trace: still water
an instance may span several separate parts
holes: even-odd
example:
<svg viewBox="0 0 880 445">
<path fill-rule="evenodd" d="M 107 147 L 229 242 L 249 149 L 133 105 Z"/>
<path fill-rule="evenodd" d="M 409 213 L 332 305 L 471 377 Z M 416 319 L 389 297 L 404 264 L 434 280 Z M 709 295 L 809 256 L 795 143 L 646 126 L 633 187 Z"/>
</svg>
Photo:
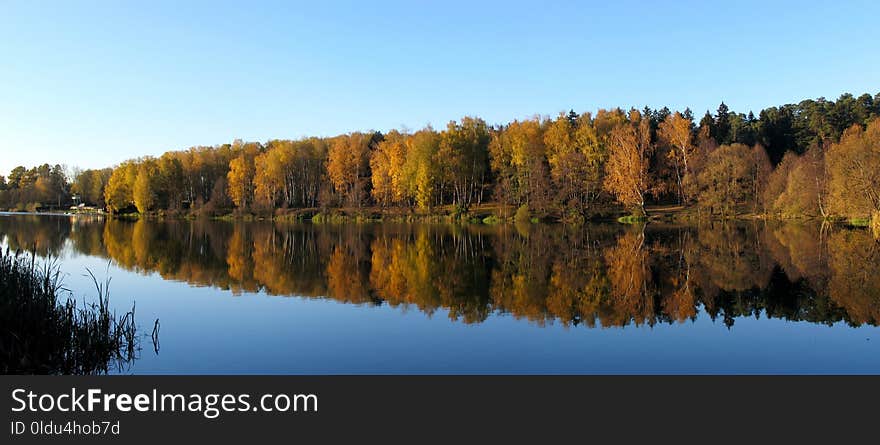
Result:
<svg viewBox="0 0 880 445">
<path fill-rule="evenodd" d="M 147 338 L 156 318 L 161 322 L 159 352 L 146 337 L 138 360 L 118 372 L 139 374 L 162 373 L 285 373 L 880 373 L 880 245 L 866 231 L 805 224 L 717 223 L 696 227 L 651 224 L 643 228 L 613 224 L 576 227 L 541 225 L 472 226 L 373 224 L 320 225 L 291 223 L 200 221 L 124 221 L 84 217 L 0 214 L 0 244 L 11 249 L 35 250 L 39 257 L 58 257 L 69 291 L 88 302 L 95 290 L 85 269 L 111 279 L 111 304 L 123 312 L 136 303 L 138 321 Z"/>
</svg>

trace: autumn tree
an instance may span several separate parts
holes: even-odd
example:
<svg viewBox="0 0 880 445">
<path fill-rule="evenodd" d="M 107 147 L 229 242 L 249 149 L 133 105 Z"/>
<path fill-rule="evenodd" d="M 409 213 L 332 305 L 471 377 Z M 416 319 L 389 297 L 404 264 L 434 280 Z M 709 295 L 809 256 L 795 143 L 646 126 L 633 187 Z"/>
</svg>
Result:
<svg viewBox="0 0 880 445">
<path fill-rule="evenodd" d="M 138 163 L 136 176 L 132 188 L 132 197 L 138 212 L 145 213 L 154 209 L 157 202 L 157 197 L 161 184 L 158 176 L 159 172 L 158 164 L 154 158 L 145 158 Z"/>
<path fill-rule="evenodd" d="M 327 163 L 327 171 L 332 184 L 337 193 L 341 194 L 346 204 L 360 207 L 364 197 L 364 190 L 369 180 L 369 159 L 370 145 L 372 141 L 372 135 L 361 133 L 353 133 L 336 137 L 330 144 Z"/>
<path fill-rule="evenodd" d="M 406 161 L 403 167 L 402 177 L 403 185 L 407 195 L 415 199 L 416 204 L 423 209 L 428 209 L 437 202 L 440 194 L 437 185 L 439 173 L 438 160 L 441 138 L 439 134 L 432 128 L 428 126 L 407 139 L 408 148 Z"/>
<path fill-rule="evenodd" d="M 582 115 L 560 113 L 557 119 L 548 124 L 544 134 L 544 140 L 551 177 L 558 192 L 559 200 L 562 206 L 582 215 L 598 195 L 601 190 L 602 168 L 605 156 L 604 148 L 600 144 L 599 137 L 589 113 Z"/>
<path fill-rule="evenodd" d="M 634 110 L 630 113 L 628 122 L 616 125 L 609 134 L 608 141 L 608 159 L 606 165 L 606 175 L 603 185 L 604 189 L 613 194 L 620 203 L 640 215 L 644 215 L 645 197 L 650 188 L 648 169 L 649 165 L 649 157 L 653 149 L 651 142 L 649 120 L 643 119 L 638 111 Z"/>
<path fill-rule="evenodd" d="M 0 205 L 5 205 L 9 207 L 15 207 L 22 210 L 27 209 L 34 211 L 41 207 L 59 207 L 66 204 L 70 196 L 70 186 L 64 166 L 44 164 L 39 166 L 28 169 L 22 166 L 17 167 L 12 170 L 5 186 L 5 190 L 0 198 Z"/>
<path fill-rule="evenodd" d="M 85 201 L 85 190 L 91 187 L 91 175 L 89 171 L 83 170 L 76 167 L 72 173 L 72 181 L 70 184 L 70 190 L 73 196 L 72 197 L 77 204 Z M 2 184 L 0 184 L 0 190 L 5 189 L 5 178 L 0 178 L 3 179 Z"/>
<path fill-rule="evenodd" d="M 826 160 L 829 177 L 829 207 L 834 214 L 856 217 L 865 217 L 880 209 L 880 117 L 870 122 L 865 130 L 859 125 L 855 125 L 844 131 L 839 143 L 833 144 L 828 151 Z"/>
<path fill-rule="evenodd" d="M 543 126 L 538 117 L 531 119 L 513 122 L 496 132 L 491 143 L 492 164 L 497 176 L 503 177 L 510 202 L 517 205 L 524 204 L 539 212 L 546 211 L 550 203 L 550 185 Z"/>
<path fill-rule="evenodd" d="M 294 141 L 288 140 L 272 140 L 267 143 L 266 150 L 255 158 L 255 198 L 257 203 L 266 208 L 285 207 L 314 207 L 321 184 L 325 179 L 326 142 L 316 137 Z"/>
<path fill-rule="evenodd" d="M 796 216 L 827 216 L 825 195 L 827 191 L 825 161 L 822 151 L 819 145 L 815 145 L 801 156 L 797 156 L 788 172 L 785 188 L 775 202 L 775 209 L 783 215 Z"/>
<path fill-rule="evenodd" d="M 677 185 L 676 192 L 680 203 L 686 203 L 690 197 L 686 195 L 684 184 L 684 178 L 691 174 L 688 161 L 693 157 L 695 149 L 693 142 L 693 132 L 694 126 L 692 120 L 687 119 L 680 112 L 675 112 L 660 123 L 658 127 L 658 136 L 660 143 L 669 147 L 667 158 L 673 167 Z"/>
<path fill-rule="evenodd" d="M 250 144 L 238 148 L 239 155 L 230 161 L 229 166 L 229 171 L 227 175 L 227 188 L 229 196 L 235 205 L 241 209 L 248 209 L 253 204 L 255 167 L 254 160 L 259 152 L 259 147 Z"/>
<path fill-rule="evenodd" d="M 167 209 L 181 209 L 185 200 L 184 171 L 182 161 L 172 153 L 164 153 L 157 161 L 157 176 L 159 199 L 159 205 Z"/>
<path fill-rule="evenodd" d="M 578 151 L 574 135 L 574 132 L 577 127 L 577 121 L 569 118 L 568 114 L 563 112 L 559 114 L 555 120 L 549 122 L 546 126 L 543 136 L 544 142 L 546 149 L 546 154 L 551 170 L 551 174 L 555 179 L 562 176 L 563 165 L 576 155 Z"/>
<path fill-rule="evenodd" d="M 752 188 L 750 200 L 753 202 L 755 214 L 765 212 L 764 202 L 762 198 L 768 185 L 769 178 L 772 173 L 773 169 L 769 156 L 763 146 L 759 144 L 752 145 L 752 160 L 754 167 L 752 171 L 753 175 Z"/>
<path fill-rule="evenodd" d="M 481 118 L 465 117 L 458 122 L 452 121 L 447 125 L 446 131 L 442 133 L 437 159 L 440 169 L 439 173 L 442 193 L 442 187 L 448 185 L 451 189 L 452 203 L 467 208 L 473 201 L 482 202 L 488 164 L 488 147 L 490 140 L 487 124 Z"/>
<path fill-rule="evenodd" d="M 377 144 L 377 148 L 371 153 L 370 162 L 372 185 L 372 195 L 376 202 L 384 207 L 389 205 L 402 204 L 410 195 L 406 186 L 404 167 L 407 161 L 409 135 L 394 130 L 385 135 L 384 140 Z"/>
<path fill-rule="evenodd" d="M 104 190 L 111 175 L 113 170 L 108 168 L 106 169 L 90 169 L 79 171 L 75 176 L 71 185 L 71 192 L 77 195 L 81 202 L 103 208 L 104 206 Z"/>
<path fill-rule="evenodd" d="M 494 189 L 494 198 L 503 204 L 508 205 L 515 205 L 519 203 L 519 185 L 517 179 L 517 173 L 512 161 L 512 153 L 511 146 L 508 135 L 506 132 L 506 126 L 501 126 L 492 130 L 490 143 L 488 148 L 490 168 L 495 180 Z"/>
<path fill-rule="evenodd" d="M 290 159 L 291 150 L 288 144 L 280 142 L 271 141 L 267 151 L 254 158 L 254 184 L 255 202 L 266 208 L 273 208 L 279 205 L 280 196 L 285 184 L 285 170 Z"/>
<path fill-rule="evenodd" d="M 788 179 L 790 173 L 798 162 L 799 156 L 794 152 L 787 152 L 780 162 L 769 176 L 763 193 L 757 197 L 761 200 L 765 212 L 779 214 L 782 210 L 782 206 L 779 200 L 780 196 L 784 193 L 788 186 Z"/>
<path fill-rule="evenodd" d="M 133 191 L 138 172 L 138 165 L 133 161 L 127 161 L 113 169 L 112 173 L 105 189 L 105 202 L 109 211 L 114 212 L 118 212 L 134 205 Z"/>
<path fill-rule="evenodd" d="M 738 207 L 748 203 L 753 197 L 756 164 L 755 164 L 753 151 L 748 147 L 742 144 L 723 145 L 709 154 L 705 167 L 697 179 L 699 189 L 697 200 L 700 206 L 720 213 L 723 218 L 731 215 L 735 215 Z"/>
<path fill-rule="evenodd" d="M 212 147 L 201 146 L 197 147 L 192 147 L 184 151 L 172 152 L 170 155 L 179 160 L 181 164 L 183 175 L 183 181 L 182 185 L 183 195 L 182 205 L 197 208 L 211 201 L 212 196 L 224 201 L 228 199 L 226 190 L 215 190 L 219 179 L 224 178 L 221 182 L 225 182 L 229 169 L 231 160 L 238 156 L 242 145 L 241 141 L 237 141 L 233 144 L 224 144 Z M 217 207 L 218 201 L 214 200 L 211 207 Z"/>
<path fill-rule="evenodd" d="M 602 109 L 598 110 L 593 120 L 593 125 L 600 143 L 605 145 L 607 149 L 610 137 L 612 131 L 618 126 L 628 122 L 628 115 L 621 108 L 615 108 L 610 110 Z"/>
</svg>

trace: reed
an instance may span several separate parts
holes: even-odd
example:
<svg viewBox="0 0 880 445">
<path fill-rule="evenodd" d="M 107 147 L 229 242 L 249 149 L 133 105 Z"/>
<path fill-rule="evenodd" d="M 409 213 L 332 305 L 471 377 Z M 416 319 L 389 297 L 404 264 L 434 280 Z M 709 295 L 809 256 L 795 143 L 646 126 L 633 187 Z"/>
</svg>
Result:
<svg viewBox="0 0 880 445">
<path fill-rule="evenodd" d="M 126 367 L 135 360 L 139 350 L 134 305 L 131 310 L 120 315 L 110 309 L 109 277 L 102 283 L 89 271 L 97 292 L 97 302 L 79 304 L 62 284 L 60 269 L 56 259 L 50 258 L 38 265 L 35 254 L 0 251 L 0 370 L 4 374 L 99 374 Z"/>
</svg>

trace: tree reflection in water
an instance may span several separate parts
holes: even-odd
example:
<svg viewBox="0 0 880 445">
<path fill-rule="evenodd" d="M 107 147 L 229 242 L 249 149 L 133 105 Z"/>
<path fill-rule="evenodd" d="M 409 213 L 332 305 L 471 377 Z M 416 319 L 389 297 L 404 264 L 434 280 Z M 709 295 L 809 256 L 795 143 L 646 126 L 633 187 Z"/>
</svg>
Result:
<svg viewBox="0 0 880 445">
<path fill-rule="evenodd" d="M 329 298 L 352 304 L 383 304 L 416 308 L 426 313 L 446 312 L 450 319 L 477 324 L 494 313 L 506 313 L 538 324 L 555 323 L 596 327 L 677 323 L 693 320 L 701 311 L 731 327 L 737 317 L 760 316 L 828 324 L 844 321 L 852 325 L 877 324 L 880 319 L 880 246 L 867 230 L 820 228 L 818 224 L 746 222 L 684 226 L 651 224 L 646 227 L 624 227 L 619 225 L 555 226 L 465 226 L 381 224 L 324 225 L 260 222 L 113 220 L 29 216 L 0 217 L 0 235 L 12 249 L 36 247 L 38 255 L 59 254 L 67 244 L 79 253 L 110 258 L 124 268 L 139 272 L 158 272 L 163 278 L 227 290 L 236 295 L 261 290 L 271 295 Z"/>
</svg>

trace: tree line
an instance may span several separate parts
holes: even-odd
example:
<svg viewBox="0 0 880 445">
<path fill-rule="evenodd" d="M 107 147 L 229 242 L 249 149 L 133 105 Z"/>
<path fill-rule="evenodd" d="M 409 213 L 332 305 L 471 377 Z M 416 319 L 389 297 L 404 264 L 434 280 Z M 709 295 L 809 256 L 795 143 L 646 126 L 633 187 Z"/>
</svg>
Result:
<svg viewBox="0 0 880 445">
<path fill-rule="evenodd" d="M 697 121 L 690 110 L 649 109 L 601 109 L 594 113 L 561 113 L 553 118 L 539 116 L 494 126 L 477 117 L 465 117 L 438 130 L 428 126 L 417 131 L 357 132 L 333 137 L 234 143 L 169 152 L 161 156 L 133 159 L 109 169 L 75 171 L 64 175 L 61 167 L 15 168 L 7 180 L 0 177 L 0 207 L 25 209 L 81 202 L 114 212 L 197 211 L 215 214 L 309 208 L 314 209 L 371 207 L 417 209 L 427 212 L 451 205 L 455 213 L 467 213 L 473 206 L 491 202 L 533 217 L 577 221 L 625 209 L 640 217 L 651 204 L 679 205 L 708 215 L 731 216 L 742 213 L 800 216 L 865 218 L 880 210 L 880 92 L 876 96 L 843 94 L 837 101 L 818 99 L 764 109 L 757 115 L 732 112 L 724 103 Z"/>
</svg>

